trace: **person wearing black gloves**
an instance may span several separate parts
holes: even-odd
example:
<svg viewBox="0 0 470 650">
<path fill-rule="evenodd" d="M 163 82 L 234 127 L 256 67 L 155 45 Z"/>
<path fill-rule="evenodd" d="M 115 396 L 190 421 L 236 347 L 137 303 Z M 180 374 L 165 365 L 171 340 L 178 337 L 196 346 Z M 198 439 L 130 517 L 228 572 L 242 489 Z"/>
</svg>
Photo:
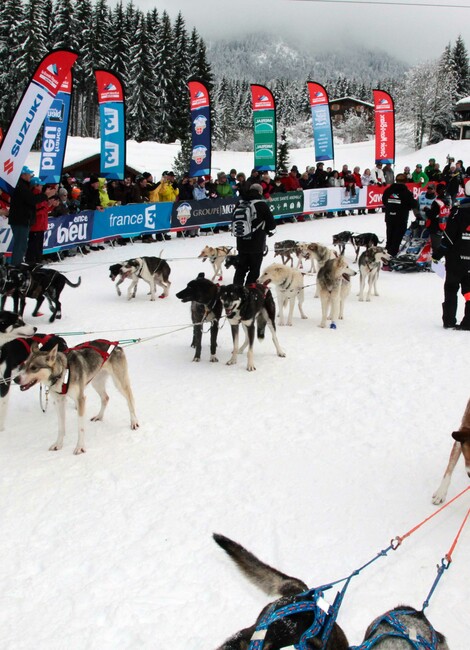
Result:
<svg viewBox="0 0 470 650">
<path fill-rule="evenodd" d="M 442 319 L 444 328 L 453 328 L 463 330 L 470 330 L 470 181 L 465 184 L 465 198 L 460 202 L 460 206 L 454 211 L 449 220 L 443 235 L 440 248 L 433 255 L 434 260 L 438 260 L 445 255 L 446 267 L 446 274 L 444 286 L 444 297 Z M 464 316 L 460 324 L 456 326 L 456 318 L 458 302 L 458 295 L 459 287 L 465 300 Z"/>
<path fill-rule="evenodd" d="M 250 284 L 256 283 L 260 275 L 260 271 L 266 242 L 266 235 L 271 236 L 276 227 L 275 221 L 270 209 L 263 197 L 263 189 L 261 185 L 253 183 L 245 195 L 246 200 L 251 202 L 256 212 L 256 217 L 253 222 L 253 228 L 251 233 L 245 237 L 237 237 L 238 263 L 233 282 L 237 285 Z"/>
<path fill-rule="evenodd" d="M 383 194 L 383 202 L 385 214 L 386 232 L 386 247 L 387 251 L 392 257 L 396 256 L 399 250 L 401 242 L 407 228 L 409 212 L 411 209 L 418 220 L 419 214 L 418 202 L 414 198 L 412 192 L 405 186 L 406 178 L 404 174 L 398 174 L 394 183 L 387 188 Z M 390 266 L 384 265 L 383 270 L 390 270 Z"/>
</svg>

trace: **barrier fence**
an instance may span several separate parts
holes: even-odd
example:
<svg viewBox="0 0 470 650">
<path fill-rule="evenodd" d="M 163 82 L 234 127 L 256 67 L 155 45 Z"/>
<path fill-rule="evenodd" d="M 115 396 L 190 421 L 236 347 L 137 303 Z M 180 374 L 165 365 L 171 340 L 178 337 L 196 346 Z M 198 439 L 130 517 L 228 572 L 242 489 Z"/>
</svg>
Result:
<svg viewBox="0 0 470 650">
<path fill-rule="evenodd" d="M 51 253 L 75 247 L 118 237 L 128 238 L 157 232 L 190 230 L 194 228 L 209 228 L 230 224 L 233 210 L 238 200 L 236 197 L 225 199 L 207 199 L 200 201 L 181 201 L 173 203 L 149 203 L 110 207 L 100 211 L 85 210 L 77 214 L 49 218 L 48 229 L 44 235 L 44 253 Z M 383 207 L 382 194 L 386 188 L 374 185 L 363 188 L 357 188 L 354 195 L 342 188 L 315 189 L 274 195 L 268 204 L 275 218 L 280 218 L 303 214 L 314 214 L 320 212 L 332 212 L 357 209 L 375 209 Z M 0 228 L 0 253 L 7 253 L 11 252 L 12 232 L 5 220 L 4 226 Z M 417 199 L 421 190 L 420 184 L 406 184 Z"/>
</svg>

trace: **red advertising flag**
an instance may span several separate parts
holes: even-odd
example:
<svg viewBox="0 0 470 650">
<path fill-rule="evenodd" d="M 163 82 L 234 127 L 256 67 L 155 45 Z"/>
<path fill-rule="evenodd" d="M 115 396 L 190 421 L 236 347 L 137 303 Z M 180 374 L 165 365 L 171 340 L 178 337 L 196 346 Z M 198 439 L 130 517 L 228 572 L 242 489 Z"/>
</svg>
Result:
<svg viewBox="0 0 470 650">
<path fill-rule="evenodd" d="M 327 93 L 324 87 L 317 83 L 308 81 L 307 83 L 311 108 L 312 107 L 318 105 L 328 105 L 329 102 Z"/>
<path fill-rule="evenodd" d="M 95 70 L 96 83 L 97 81 L 98 98 L 99 104 L 110 102 L 124 102 L 124 96 L 121 82 L 116 75 L 106 70 L 100 70 Z"/>
<path fill-rule="evenodd" d="M 197 80 L 190 80 L 188 84 L 190 96 L 190 107 L 191 111 L 202 108 L 209 107 L 210 103 L 208 90 L 206 86 L 201 82 Z"/>
<path fill-rule="evenodd" d="M 264 86 L 252 84 L 251 86 L 252 102 L 252 111 L 265 110 L 275 110 L 275 104 L 273 96 L 271 92 Z"/>
<path fill-rule="evenodd" d="M 384 91 L 378 90 L 373 90 L 375 114 L 375 157 L 376 163 L 387 163 L 394 164 L 395 160 L 395 116 L 394 103 L 392 97 Z"/>
</svg>

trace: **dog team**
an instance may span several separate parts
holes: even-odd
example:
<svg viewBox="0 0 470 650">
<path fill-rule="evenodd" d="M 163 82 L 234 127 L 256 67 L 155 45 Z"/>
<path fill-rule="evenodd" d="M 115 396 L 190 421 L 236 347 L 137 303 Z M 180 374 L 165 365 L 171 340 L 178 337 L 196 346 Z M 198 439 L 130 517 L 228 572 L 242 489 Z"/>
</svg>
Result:
<svg viewBox="0 0 470 650">
<path fill-rule="evenodd" d="M 183 303 L 190 302 L 193 333 L 194 362 L 201 359 L 203 324 L 210 323 L 210 362 L 218 362 L 216 353 L 219 324 L 224 311 L 232 330 L 233 350 L 227 365 L 236 364 L 238 354 L 247 349 L 247 370 L 254 370 L 253 349 L 256 328 L 258 338 L 263 339 L 268 326 L 278 356 L 285 356 L 276 335 L 276 307 L 269 285 L 276 289 L 280 325 L 292 325 L 296 300 L 301 319 L 305 319 L 303 262 L 310 261 L 310 273 L 316 273 L 316 295 L 321 301 L 321 328 L 330 318 L 332 327 L 344 314 L 344 304 L 351 287 L 350 279 L 357 273 L 347 265 L 344 255 L 346 243 L 351 243 L 355 250 L 360 276 L 359 301 L 370 301 L 371 293 L 377 296 L 377 283 L 382 262 L 386 264 L 390 257 L 373 232 L 360 235 L 344 232 L 333 237 L 333 245 L 338 246 L 339 253 L 317 243 L 305 243 L 286 240 L 275 244 L 274 255 L 282 258 L 282 264 L 274 263 L 266 267 L 255 285 L 243 286 L 232 284 L 220 286 L 213 280 L 223 281 L 223 265 L 226 269 L 237 264 L 236 251 L 229 247 L 205 247 L 199 256 L 202 261 L 210 260 L 214 274 L 210 281 L 201 273 L 176 295 Z M 33 315 L 37 315 L 43 300 L 47 298 L 52 313 L 50 321 L 61 318 L 60 294 L 65 285 L 78 288 L 80 281 L 72 283 L 59 273 L 48 269 L 11 269 L 0 267 L 0 278 L 3 310 L 7 296 L 13 297 L 15 312 L 0 311 L 0 429 L 4 428 L 9 390 L 12 379 L 24 391 L 41 382 L 55 399 L 58 419 L 58 437 L 49 449 L 56 451 L 62 449 L 65 432 L 65 403 L 68 396 L 77 408 L 78 436 L 74 454 L 85 453 L 85 391 L 90 383 L 100 396 L 101 406 L 93 421 L 102 419 L 109 400 L 106 390 L 106 381 L 109 375 L 127 402 L 131 429 L 137 429 L 138 423 L 124 350 L 116 342 L 100 339 L 81 344 L 70 349 L 62 337 L 38 333 L 22 319 L 26 298 L 31 297 L 37 300 Z M 218 650 L 245 650 L 252 647 L 274 650 L 301 642 L 306 649 L 347 650 L 349 646 L 345 633 L 334 620 L 325 647 L 318 640 L 329 616 L 329 604 L 320 596 L 307 612 L 281 615 L 263 626 L 269 612 L 295 608 L 308 588 L 304 582 L 286 575 L 264 563 L 237 543 L 216 533 L 214 539 L 248 578 L 268 595 L 280 597 L 262 610 L 254 624 L 237 632 L 220 646 Z M 370 624 L 360 648 L 376 648 L 382 650 L 403 650 L 408 647 L 449 650 L 445 638 L 433 628 L 423 612 L 407 606 L 400 606 L 387 612 Z M 150 300 L 155 301 L 157 285 L 163 289 L 159 299 L 168 297 L 171 285 L 169 263 L 160 257 L 138 257 L 110 266 L 110 276 L 120 297 L 120 286 L 126 279 L 130 280 L 126 298 L 134 300 L 140 278 L 149 285 Z M 452 474 L 459 458 L 463 453 L 467 473 L 470 478 L 470 399 L 460 429 L 452 434 L 454 441 L 442 482 L 433 495 L 433 503 L 437 505 L 445 501 Z M 239 347 L 239 324 L 244 328 L 245 342 Z"/>
</svg>

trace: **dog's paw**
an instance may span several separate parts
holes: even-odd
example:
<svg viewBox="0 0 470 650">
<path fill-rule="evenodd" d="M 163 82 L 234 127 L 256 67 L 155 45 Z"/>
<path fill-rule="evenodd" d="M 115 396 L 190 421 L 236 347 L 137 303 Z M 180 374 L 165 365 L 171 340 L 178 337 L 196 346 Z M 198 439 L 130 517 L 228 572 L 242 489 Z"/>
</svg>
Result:
<svg viewBox="0 0 470 650">
<path fill-rule="evenodd" d="M 196 357 L 196 355 L 193 359 L 193 362 L 200 362 L 200 357 Z"/>
<path fill-rule="evenodd" d="M 160 300 L 161 299 L 164 299 L 169 295 L 167 294 L 163 293 L 158 296 Z"/>
<path fill-rule="evenodd" d="M 367 297 L 366 300 L 366 302 L 371 302 L 371 301 L 370 297 Z"/>
<path fill-rule="evenodd" d="M 435 505 L 440 505 L 445 502 L 446 498 L 446 492 L 440 491 L 442 490 L 438 490 L 433 494 L 432 499 L 432 503 Z"/>
<path fill-rule="evenodd" d="M 333 322 L 331 322 L 329 327 L 331 328 L 329 329 L 337 329 L 337 327 L 335 323 Z"/>
<path fill-rule="evenodd" d="M 217 363 L 219 361 L 217 357 L 214 355 L 212 355 L 210 359 L 210 362 L 215 363 Z"/>
<path fill-rule="evenodd" d="M 226 365 L 235 365 L 237 362 L 237 360 L 232 358 L 230 360 L 226 362 Z"/>
<path fill-rule="evenodd" d="M 90 421 L 94 422 L 103 420 L 102 416 L 97 415 L 92 417 L 91 416 Z"/>
<path fill-rule="evenodd" d="M 79 455 L 85 453 L 86 453 L 86 449 L 83 447 L 77 446 L 74 450 L 73 454 L 75 455 Z"/>
<path fill-rule="evenodd" d="M 52 451 L 58 451 L 62 449 L 63 445 L 62 443 L 58 444 L 59 443 L 55 443 L 49 447 L 49 450 Z"/>
<path fill-rule="evenodd" d="M 139 424 L 137 420 L 132 420 L 131 423 L 131 430 L 137 430 L 139 428 Z"/>
<path fill-rule="evenodd" d="M 150 301 L 155 301 L 156 300 L 155 296 L 151 296 Z"/>
<path fill-rule="evenodd" d="M 286 353 L 284 351 L 280 350 L 277 354 L 277 356 L 282 357 L 280 358 L 284 358 L 286 357 Z"/>
<path fill-rule="evenodd" d="M 257 368 L 253 365 L 247 365 L 247 371 L 255 371 L 256 369 Z"/>
<path fill-rule="evenodd" d="M 363 297 L 359 297 L 359 301 L 362 302 L 364 301 L 364 298 Z"/>
</svg>

